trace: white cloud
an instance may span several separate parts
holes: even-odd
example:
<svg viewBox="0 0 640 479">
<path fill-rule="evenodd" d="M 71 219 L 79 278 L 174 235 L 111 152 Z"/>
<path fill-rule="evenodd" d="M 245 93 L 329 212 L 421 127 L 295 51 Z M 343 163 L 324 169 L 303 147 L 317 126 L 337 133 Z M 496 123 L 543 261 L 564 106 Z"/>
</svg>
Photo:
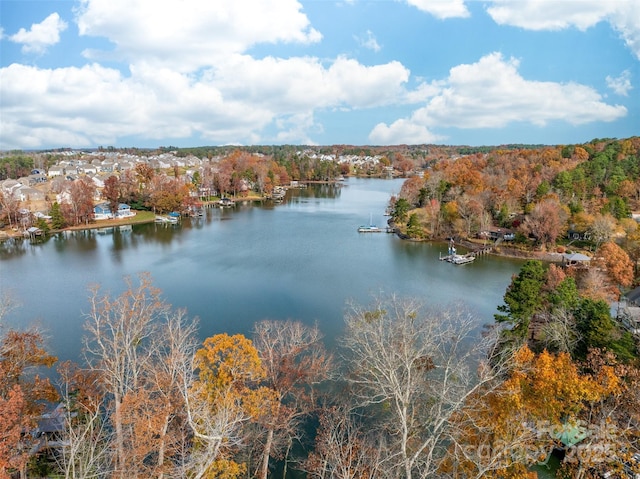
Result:
<svg viewBox="0 0 640 479">
<path fill-rule="evenodd" d="M 609 76 L 606 77 L 606 82 L 608 87 L 613 90 L 617 94 L 623 96 L 628 96 L 628 92 L 633 88 L 631 84 L 631 76 L 629 70 L 624 70 L 620 76 L 616 78 Z"/>
<path fill-rule="evenodd" d="M 133 63 L 143 60 L 156 65 L 166 65 L 182 71 L 191 71 L 214 63 L 221 57 L 244 52 L 252 46 L 261 43 L 306 43 L 319 42 L 321 34 L 311 26 L 298 0 L 245 0 L 223 1 L 197 0 L 166 1 L 148 0 L 81 0 L 81 5 L 76 15 L 80 34 L 106 37 L 116 45 L 116 54 Z"/>
<path fill-rule="evenodd" d="M 424 12 L 428 13 L 440 19 L 460 17 L 464 18 L 469 17 L 470 13 L 466 7 L 464 0 L 405 0 L 408 4 L 413 6 Z"/>
<path fill-rule="evenodd" d="M 381 50 L 381 46 L 380 46 L 372 32 L 369 29 L 364 37 L 360 37 L 356 36 L 354 37 L 358 43 L 360 45 L 365 48 L 369 49 L 375 52 L 379 52 Z"/>
<path fill-rule="evenodd" d="M 58 13 L 52 13 L 39 24 L 32 24 L 30 30 L 22 28 L 16 33 L 8 37 L 10 41 L 22 44 L 22 53 L 35 53 L 39 54 L 44 52 L 50 46 L 54 45 L 60 41 L 60 33 L 67 29 L 67 23 L 62 20 Z"/>
<path fill-rule="evenodd" d="M 114 144 L 120 136 L 136 136 L 141 139 L 200 138 L 215 142 L 254 144 L 264 140 L 264 130 L 275 130 L 275 139 L 311 144 L 309 133 L 322 130 L 312 119 L 315 109 L 347 108 L 366 108 L 387 104 L 407 95 L 403 87 L 409 76 L 409 71 L 397 62 L 374 66 L 364 66 L 356 61 L 340 57 L 326 68 L 315 58 L 294 58 L 286 60 L 268 57 L 259 61 L 244 55 L 235 55 L 216 67 L 204 70 L 197 75 L 189 74 L 147 63 L 131 65 L 131 75 L 126 77 L 116 70 L 93 64 L 80 68 L 61 68 L 50 70 L 14 64 L 0 70 L 0 95 L 3 99 L 3 114 L 0 120 L 1 140 L 0 149 L 65 145 L 81 147 L 102 144 Z"/>
<path fill-rule="evenodd" d="M 491 5 L 486 10 L 497 24 L 515 26 L 530 30 L 558 30 L 573 27 L 583 31 L 602 21 L 607 21 L 621 36 L 630 50 L 640 59 L 640 2 L 636 0 L 617 0 L 613 1 L 593 0 L 574 0 L 570 1 L 546 0 L 491 0 Z"/>
<path fill-rule="evenodd" d="M 382 124 L 376 126 L 369 136 L 371 140 L 378 143 L 407 143 L 407 137 L 413 135 L 418 138 L 417 143 L 426 142 L 420 136 L 435 135 L 429 131 L 437 127 L 470 128 L 500 128 L 516 122 L 543 126 L 552 121 L 561 121 L 576 125 L 598 121 L 613 121 L 625 116 L 628 112 L 624 106 L 606 104 L 599 93 L 589 87 L 574 83 L 567 84 L 526 80 L 518 72 L 519 63 L 516 59 L 505 60 L 500 53 L 491 53 L 473 64 L 464 64 L 452 68 L 446 81 L 439 83 L 440 91 L 427 101 L 425 106 L 417 110 L 408 118 L 396 121 L 389 126 Z"/>
<path fill-rule="evenodd" d="M 408 96 L 405 87 L 411 72 L 397 61 L 367 67 L 353 59 L 339 56 L 332 60 L 304 57 L 255 59 L 245 53 L 247 49 L 258 43 L 296 42 L 304 44 L 320 40 L 320 34 L 312 28 L 297 0 L 242 0 L 231 2 L 185 0 L 168 2 L 152 0 L 82 0 L 76 16 L 81 34 L 105 37 L 116 46 L 115 52 L 104 52 L 112 61 L 116 57 L 129 61 L 129 75 L 94 63 L 81 68 L 60 68 L 49 70 L 14 64 L 0 70 L 3 104 L 1 148 L 27 146 L 35 148 L 53 145 L 84 146 L 115 143 L 122 136 L 135 136 L 141 140 L 181 138 L 205 139 L 209 142 L 254 144 L 265 140 L 265 135 L 290 142 L 311 143 L 309 134 L 323 129 L 313 118 L 317 109 L 357 109 L 392 104 Z"/>
<path fill-rule="evenodd" d="M 437 142 L 445 139 L 445 137 L 435 134 L 428 130 L 426 126 L 417 123 L 409 119 L 398 119 L 390 125 L 384 123 L 380 123 L 375 126 L 369 135 L 369 139 L 373 144 L 382 145 L 415 144 L 424 144 Z"/>
</svg>

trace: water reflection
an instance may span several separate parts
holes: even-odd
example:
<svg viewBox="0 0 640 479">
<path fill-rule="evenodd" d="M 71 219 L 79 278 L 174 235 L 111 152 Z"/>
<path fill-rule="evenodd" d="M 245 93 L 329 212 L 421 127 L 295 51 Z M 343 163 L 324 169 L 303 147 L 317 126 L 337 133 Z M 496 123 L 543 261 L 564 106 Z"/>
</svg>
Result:
<svg viewBox="0 0 640 479">
<path fill-rule="evenodd" d="M 399 191 L 402 181 L 368 180 L 349 180 L 346 185 L 313 185 L 308 188 L 289 190 L 283 203 L 276 206 L 268 202 L 239 204 L 229 209 L 207 208 L 203 217 L 185 218 L 177 225 L 146 224 L 134 225 L 130 231 L 76 231 L 56 235 L 43 244 L 34 245 L 21 241 L 1 245 L 0 290 L 11 286 L 17 291 L 24 306 L 14 313 L 17 321 L 26 324 L 39 316 L 50 329 L 52 349 L 63 359 L 73 359 L 81 349 L 83 312 L 87 307 L 87 285 L 98 282 L 116 295 L 123 288 L 122 277 L 148 271 L 171 305 L 187 308 L 189 316 L 200 318 L 202 338 L 221 332 L 249 334 L 255 322 L 264 319 L 292 319 L 318 324 L 331 345 L 343 329 L 343 314 L 348 300 L 368 304 L 372 295 L 381 291 L 422 298 L 429 304 L 446 304 L 463 298 L 483 323 L 492 317 L 514 272 L 519 268 L 518 263 L 488 258 L 461 267 L 437 260 L 441 245 L 405 242 L 390 234 L 363 235 L 357 232 L 357 227 L 372 216 L 375 223 L 384 224 L 384 212 L 391 193 Z"/>
</svg>

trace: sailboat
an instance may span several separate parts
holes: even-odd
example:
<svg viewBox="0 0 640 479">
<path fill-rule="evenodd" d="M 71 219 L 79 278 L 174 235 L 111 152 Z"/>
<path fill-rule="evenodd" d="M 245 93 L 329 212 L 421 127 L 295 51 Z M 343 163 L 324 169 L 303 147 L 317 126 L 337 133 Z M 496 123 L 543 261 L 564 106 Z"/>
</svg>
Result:
<svg viewBox="0 0 640 479">
<path fill-rule="evenodd" d="M 368 226 L 361 226 L 358 228 L 358 232 L 363 233 L 382 232 L 383 230 L 375 225 L 373 223 L 372 219 L 372 215 L 370 215 L 370 221 Z"/>
</svg>

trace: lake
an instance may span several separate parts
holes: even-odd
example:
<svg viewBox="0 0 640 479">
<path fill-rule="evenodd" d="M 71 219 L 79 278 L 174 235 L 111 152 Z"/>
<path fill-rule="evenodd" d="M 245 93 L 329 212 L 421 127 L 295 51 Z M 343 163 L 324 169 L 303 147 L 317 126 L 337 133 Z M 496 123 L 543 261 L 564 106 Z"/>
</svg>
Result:
<svg viewBox="0 0 640 479">
<path fill-rule="evenodd" d="M 230 209 L 209 208 L 204 217 L 183 219 L 179 225 L 145 224 L 111 230 L 88 230 L 55 235 L 39 245 L 24 241 L 0 243 L 0 294 L 10 294 L 20 305 L 6 318 L 9 325 L 16 327 L 37 323 L 47 332 L 50 348 L 61 360 L 78 358 L 82 344 L 84 313 L 88 311 L 88 286 L 96 282 L 116 296 L 123 290 L 123 276 L 150 271 L 155 284 L 174 307 L 187 308 L 189 316 L 199 318 L 201 339 L 221 332 L 249 334 L 255 322 L 264 319 L 289 319 L 318 324 L 330 347 L 342 332 L 344 313 L 349 300 L 367 305 L 375 294 L 394 294 L 419 298 L 427 304 L 445 306 L 462 301 L 476 315 L 479 325 L 491 322 L 513 274 L 518 272 L 523 261 L 491 256 L 480 257 L 474 263 L 457 266 L 439 260 L 440 253 L 446 254 L 447 244 L 408 242 L 388 233 L 357 233 L 357 227 L 371 222 L 384 227 L 387 219 L 383 214 L 391 195 L 400 192 L 403 180 L 359 179 L 350 178 L 342 185 L 312 185 L 307 188 L 289 190 L 283 204 L 238 203 Z"/>
</svg>

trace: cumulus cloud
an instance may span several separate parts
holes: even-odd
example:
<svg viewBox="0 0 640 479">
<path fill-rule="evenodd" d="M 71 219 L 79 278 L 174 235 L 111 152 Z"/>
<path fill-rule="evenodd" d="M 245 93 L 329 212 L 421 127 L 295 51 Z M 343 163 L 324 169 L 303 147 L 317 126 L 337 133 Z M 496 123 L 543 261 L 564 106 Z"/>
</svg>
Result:
<svg viewBox="0 0 640 479">
<path fill-rule="evenodd" d="M 188 0 L 165 2 L 154 0 L 81 0 L 81 5 L 77 12 L 77 23 L 81 35 L 106 37 L 116 45 L 116 53 L 126 60 L 134 63 L 142 60 L 159 65 L 163 65 L 184 71 L 194 70 L 216 62 L 220 57 L 241 53 L 258 43 L 311 43 L 320 41 L 322 35 L 313 28 L 297 0 L 279 0 L 275 1 L 253 0 L 219 1 Z"/>
<path fill-rule="evenodd" d="M 52 13 L 40 23 L 36 24 L 32 24 L 29 30 L 22 28 L 16 33 L 7 37 L 11 41 L 22 45 L 22 53 L 33 53 L 40 54 L 45 52 L 47 48 L 60 42 L 60 33 L 66 29 L 68 25 L 60 17 L 58 13 Z"/>
<path fill-rule="evenodd" d="M 445 137 L 432 132 L 425 126 L 413 121 L 412 119 L 399 119 L 389 125 L 382 123 L 377 124 L 370 133 L 369 138 L 373 144 L 384 145 L 413 144 L 421 144 L 434 143 L 445 139 Z"/>
<path fill-rule="evenodd" d="M 400 119 L 390 125 L 380 124 L 373 129 L 369 137 L 374 143 L 425 143 L 430 138 L 437 136 L 429 130 L 437 128 L 499 128 L 517 122 L 543 126 L 552 121 L 561 121 L 576 125 L 597 121 L 613 121 L 625 116 L 628 112 L 624 106 L 607 104 L 597 92 L 590 87 L 574 83 L 561 83 L 534 81 L 523 78 L 518 71 L 519 62 L 513 58 L 505 60 L 500 53 L 493 53 L 481 58 L 477 63 L 458 65 L 450 70 L 448 78 L 439 84 L 440 90 L 429 99 L 425 106 L 413 112 L 410 118 Z M 412 135 L 415 141 L 407 141 Z"/>
<path fill-rule="evenodd" d="M 95 63 L 81 68 L 40 69 L 36 67 L 14 64 L 0 70 L 0 95 L 3 99 L 3 114 L 0 118 L 0 128 L 3 132 L 1 148 L 35 148 L 50 145 L 86 146 L 115 143 L 119 137 L 135 135 L 142 139 L 186 138 L 194 136 L 211 142 L 256 144 L 261 141 L 260 132 L 271 126 L 275 129 L 277 139 L 310 144 L 309 132 L 321 130 L 313 121 L 313 111 L 324 108 L 366 108 L 383 105 L 405 95 L 403 86 L 410 73 L 398 62 L 366 67 L 354 60 L 339 57 L 326 68 L 319 60 L 311 58 L 278 59 L 270 57 L 260 60 L 237 54 L 215 68 L 206 69 L 197 76 L 147 63 L 131 65 L 131 76 L 124 76 L 117 70 L 103 67 Z"/>
<path fill-rule="evenodd" d="M 439 19 L 443 19 L 459 17 L 465 18 L 469 16 L 470 14 L 465 4 L 464 0 L 405 0 L 408 4 L 413 6 L 424 12 L 432 15 Z"/>
<path fill-rule="evenodd" d="M 85 146 L 116 143 L 121 136 L 134 136 L 141 139 L 199 138 L 208 142 L 254 144 L 265 140 L 265 136 L 278 141 L 312 143 L 308 134 L 323 130 L 314 120 L 314 112 L 320 109 L 360 109 L 392 104 L 407 96 L 406 86 L 410 71 L 397 61 L 367 67 L 353 59 L 341 56 L 332 59 L 309 57 L 278 58 L 274 57 L 254 58 L 245 52 L 256 44 L 287 42 L 306 44 L 318 41 L 322 37 L 310 24 L 297 0 L 242 0 L 231 2 L 185 0 L 173 2 L 108 0 L 81 0 L 76 16 L 80 34 L 104 37 L 116 47 L 105 55 L 127 61 L 129 71 L 103 67 L 97 61 L 80 68 L 43 69 L 16 64 L 0 69 L 0 91 L 3 101 L 1 148 L 27 147 L 34 148 L 52 145 Z"/>
<path fill-rule="evenodd" d="M 631 76 L 629 70 L 625 70 L 620 76 L 616 78 L 609 76 L 606 77 L 607 86 L 617 94 L 623 96 L 628 96 L 628 92 L 633 88 L 631 84 Z"/>
<path fill-rule="evenodd" d="M 614 1 L 588 0 L 559 1 L 554 0 L 491 0 L 491 4 L 486 10 L 495 22 L 501 25 L 509 25 L 531 30 L 558 30 L 573 27 L 583 31 L 602 21 L 607 21 L 621 36 L 630 50 L 640 59 L 640 3 L 636 0 L 618 0 Z"/>
</svg>

